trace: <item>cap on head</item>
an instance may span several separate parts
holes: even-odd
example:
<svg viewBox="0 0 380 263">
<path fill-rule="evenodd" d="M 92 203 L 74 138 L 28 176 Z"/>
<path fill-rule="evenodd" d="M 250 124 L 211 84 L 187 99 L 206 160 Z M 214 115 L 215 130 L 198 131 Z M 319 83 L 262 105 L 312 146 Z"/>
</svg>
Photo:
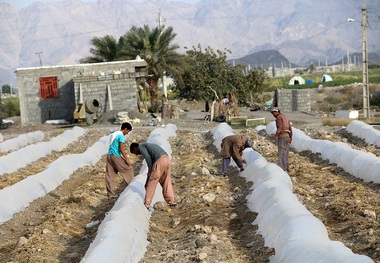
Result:
<svg viewBox="0 0 380 263">
<path fill-rule="evenodd" d="M 276 107 L 275 107 L 271 109 L 270 112 L 279 112 L 279 109 Z"/>
</svg>

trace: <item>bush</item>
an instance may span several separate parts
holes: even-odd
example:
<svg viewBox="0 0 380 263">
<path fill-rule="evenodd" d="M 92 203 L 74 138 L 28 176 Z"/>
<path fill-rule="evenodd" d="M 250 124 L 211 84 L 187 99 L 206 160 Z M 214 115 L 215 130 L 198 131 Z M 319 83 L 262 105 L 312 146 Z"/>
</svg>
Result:
<svg viewBox="0 0 380 263">
<path fill-rule="evenodd" d="M 153 105 L 149 106 L 148 111 L 150 113 L 156 113 L 160 110 L 158 109 L 161 109 L 161 105 L 159 104 L 155 105 Z"/>
<path fill-rule="evenodd" d="M 11 98 L 7 98 L 1 99 L 2 107 L 2 116 L 3 118 L 7 118 L 15 116 L 20 116 L 20 111 L 19 98 L 13 97 Z"/>
<path fill-rule="evenodd" d="M 373 94 L 370 97 L 370 105 L 373 106 L 380 106 L 380 92 L 377 92 Z"/>
</svg>

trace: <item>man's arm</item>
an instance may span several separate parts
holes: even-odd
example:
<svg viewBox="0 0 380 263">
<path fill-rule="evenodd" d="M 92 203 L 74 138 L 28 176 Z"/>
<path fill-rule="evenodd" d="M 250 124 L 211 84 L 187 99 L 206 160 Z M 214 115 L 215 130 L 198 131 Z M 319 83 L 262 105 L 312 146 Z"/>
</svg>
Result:
<svg viewBox="0 0 380 263">
<path fill-rule="evenodd" d="M 125 153 L 124 143 L 120 142 L 119 143 L 119 147 L 121 154 L 126 161 L 126 162 L 130 167 L 131 163 L 128 157 L 127 156 L 126 151 Z"/>
<path fill-rule="evenodd" d="M 237 146 L 236 142 L 235 142 L 232 147 L 233 147 L 232 152 L 233 157 L 238 160 L 244 163 L 246 163 L 246 162 L 243 158 L 243 156 L 242 158 L 243 153 L 240 148 L 240 147 Z"/>
<path fill-rule="evenodd" d="M 274 137 L 276 141 L 277 139 L 278 141 L 278 137 L 282 126 L 280 118 L 277 116 L 276 119 L 276 125 L 277 129 Z"/>
<path fill-rule="evenodd" d="M 139 147 L 140 152 L 141 154 L 144 158 L 147 164 L 148 168 L 148 174 L 149 176 L 152 169 L 153 163 L 152 164 L 152 159 L 147 149 L 144 145 L 140 144 Z"/>
</svg>

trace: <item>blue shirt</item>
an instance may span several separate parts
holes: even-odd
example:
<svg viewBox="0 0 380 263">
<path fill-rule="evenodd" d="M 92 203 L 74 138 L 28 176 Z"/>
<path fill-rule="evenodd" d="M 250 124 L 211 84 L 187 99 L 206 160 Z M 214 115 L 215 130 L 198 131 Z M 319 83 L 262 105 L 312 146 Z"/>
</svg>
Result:
<svg viewBox="0 0 380 263">
<path fill-rule="evenodd" d="M 113 133 L 110 138 L 110 144 L 108 152 L 108 155 L 113 155 L 119 157 L 121 157 L 121 153 L 119 145 L 120 143 L 124 143 L 126 142 L 124 134 L 120 131 L 117 131 Z"/>
</svg>

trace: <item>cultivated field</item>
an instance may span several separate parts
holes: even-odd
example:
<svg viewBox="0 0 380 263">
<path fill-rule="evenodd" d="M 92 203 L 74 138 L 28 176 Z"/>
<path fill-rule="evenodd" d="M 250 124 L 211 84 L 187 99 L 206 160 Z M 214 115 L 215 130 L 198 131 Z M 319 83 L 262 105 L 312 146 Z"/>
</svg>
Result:
<svg viewBox="0 0 380 263">
<path fill-rule="evenodd" d="M 252 184 L 240 176 L 236 168 L 230 167 L 229 176 L 223 177 L 220 173 L 220 158 L 209 131 L 219 123 L 204 121 L 198 105 L 188 104 L 189 111 L 186 116 L 178 120 L 169 120 L 178 126 L 177 137 L 171 139 L 174 189 L 178 203 L 177 207 L 172 209 L 159 205 L 152 215 L 148 240 L 151 242 L 144 257 L 141 262 L 269 262 L 269 257 L 275 253 L 273 249 L 265 246 L 263 238 L 257 234 L 257 226 L 252 224 L 257 215 L 246 207 L 246 197 L 251 191 Z M 75 172 L 56 189 L 47 195 L 32 202 L 28 208 L 14 215 L 12 219 L 0 225 L 0 262 L 79 262 L 96 236 L 97 225 L 88 227 L 89 223 L 103 220 L 106 214 L 112 207 L 116 199 L 107 198 L 105 190 L 105 155 L 95 165 L 84 167 Z M 380 224 L 379 220 L 380 208 L 380 185 L 365 183 L 324 160 L 318 155 L 307 152 L 291 152 L 290 157 L 291 168 L 289 174 L 292 180 L 294 191 L 298 198 L 313 215 L 321 220 L 328 230 L 330 239 L 340 241 L 355 253 L 365 255 L 380 263 Z M 87 127 L 85 134 L 62 151 L 50 154 L 13 173 L 0 176 L 0 190 L 42 171 L 52 162 L 62 156 L 75 153 L 81 153 L 117 126 L 105 121 Z M 313 138 L 348 143 L 352 148 L 373 153 L 380 158 L 380 149 L 366 145 L 363 140 L 353 137 L 339 127 L 322 127 L 322 115 L 317 111 L 312 114 L 288 114 L 295 127 L 302 130 Z M 270 162 L 277 162 L 277 149 L 273 139 L 263 131 L 239 127 L 234 132 L 246 134 L 254 141 L 254 149 Z M 1 131 L 5 139 L 14 138 L 19 134 L 37 130 L 44 131 L 46 141 L 72 127 L 59 127 L 48 125 L 21 128 L 16 126 Z M 146 140 L 154 126 L 135 125 L 128 142 Z M 136 175 L 140 169 L 142 159 L 131 155 Z M 127 185 L 119 178 L 117 193 L 122 192 Z M 204 196 L 212 192 L 217 198 L 213 201 L 205 201 Z M 273 121 L 266 112 L 255 112 L 254 114 L 267 116 L 267 121 Z"/>
</svg>

